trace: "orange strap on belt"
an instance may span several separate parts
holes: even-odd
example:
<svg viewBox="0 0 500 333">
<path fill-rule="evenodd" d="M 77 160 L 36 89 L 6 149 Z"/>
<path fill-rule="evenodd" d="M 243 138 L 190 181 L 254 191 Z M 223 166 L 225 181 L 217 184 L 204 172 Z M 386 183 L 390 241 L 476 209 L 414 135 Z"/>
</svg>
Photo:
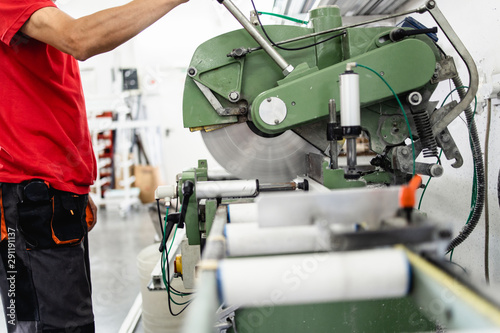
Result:
<svg viewBox="0 0 500 333">
<path fill-rule="evenodd" d="M 415 175 L 410 181 L 407 185 L 402 186 L 400 194 L 400 207 L 403 208 L 414 208 L 416 201 L 416 192 L 420 187 L 422 183 L 422 179 L 419 175 Z"/>
</svg>

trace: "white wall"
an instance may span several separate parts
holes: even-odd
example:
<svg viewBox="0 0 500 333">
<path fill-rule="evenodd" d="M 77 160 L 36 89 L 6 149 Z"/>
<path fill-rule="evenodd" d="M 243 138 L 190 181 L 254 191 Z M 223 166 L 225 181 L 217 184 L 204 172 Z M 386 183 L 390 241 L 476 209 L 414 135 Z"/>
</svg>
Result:
<svg viewBox="0 0 500 333">
<path fill-rule="evenodd" d="M 102 95 L 117 95 L 119 88 L 111 79 L 111 69 L 130 66 L 139 68 L 142 80 L 148 112 L 155 121 L 161 124 L 163 130 L 168 129 L 170 134 L 165 140 L 163 169 L 168 183 L 172 183 L 176 174 L 186 168 L 193 167 L 199 158 L 208 158 L 210 167 L 216 164 L 206 150 L 198 132 L 193 134 L 182 127 L 182 93 L 186 68 L 195 49 L 199 44 L 213 36 L 240 27 L 231 15 L 214 0 L 192 0 L 186 4 L 179 7 L 130 42 L 107 54 L 98 56 L 81 64 L 88 99 L 96 99 Z M 485 100 L 484 88 L 493 82 L 492 74 L 500 73 L 500 57 L 496 57 L 500 49 L 495 37 L 500 29 L 500 3 L 496 0 L 437 0 L 438 5 L 473 56 L 479 68 L 482 83 L 481 94 L 478 98 L 477 125 L 483 148 L 486 123 Z M 449 162 L 444 161 L 445 175 L 441 178 L 432 180 L 421 207 L 432 217 L 453 225 L 455 236 L 459 231 L 468 217 L 473 173 L 471 155 L 466 132 L 467 128 L 462 119 L 457 119 L 449 127 L 464 157 L 464 166 L 459 169 L 452 169 Z M 500 286 L 500 215 L 496 192 L 496 182 L 500 165 L 500 147 L 496 139 L 496 129 L 500 127 L 498 99 L 494 99 L 492 109 L 489 173 L 490 245 L 490 275 L 492 282 Z M 471 237 L 458 247 L 454 254 L 454 261 L 462 265 L 475 277 L 480 280 L 484 279 L 484 216 Z M 86 0 L 58 0 L 60 7 L 76 17 L 88 14 L 102 8 L 120 4 L 124 0 Z M 442 83 L 435 95 L 436 100 L 442 100 L 450 90 L 449 83 Z M 434 26 L 432 19 L 427 14 L 421 15 L 413 16 L 428 26 Z M 448 54 L 456 56 L 441 32 L 440 43 Z M 270 10 L 273 2 L 262 0 L 255 2 L 260 10 Z M 235 1 L 245 13 L 250 11 L 248 0 Z M 464 83 L 468 83 L 467 75 L 461 62 L 457 61 Z M 414 0 L 410 6 L 421 6 L 425 1 Z"/>
</svg>

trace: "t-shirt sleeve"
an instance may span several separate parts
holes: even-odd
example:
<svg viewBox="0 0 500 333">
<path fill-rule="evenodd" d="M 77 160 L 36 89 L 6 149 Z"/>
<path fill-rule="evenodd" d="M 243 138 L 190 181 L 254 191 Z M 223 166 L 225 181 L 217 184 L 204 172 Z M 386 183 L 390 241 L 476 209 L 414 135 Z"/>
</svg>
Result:
<svg viewBox="0 0 500 333">
<path fill-rule="evenodd" d="M 46 7 L 56 7 L 52 0 L 0 0 L 0 40 L 4 43 L 8 45 L 10 44 L 13 37 L 36 10 Z"/>
</svg>

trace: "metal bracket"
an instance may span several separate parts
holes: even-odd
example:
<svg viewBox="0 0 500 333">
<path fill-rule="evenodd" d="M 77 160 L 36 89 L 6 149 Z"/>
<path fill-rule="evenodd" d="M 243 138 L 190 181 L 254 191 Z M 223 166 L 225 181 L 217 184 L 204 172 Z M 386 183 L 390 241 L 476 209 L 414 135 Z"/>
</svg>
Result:
<svg viewBox="0 0 500 333">
<path fill-rule="evenodd" d="M 216 313 L 217 320 L 215 324 L 215 328 L 218 333 L 226 333 L 229 328 L 233 328 L 233 332 L 237 333 L 235 318 L 235 312 L 240 306 L 230 306 L 224 309 L 223 306 L 225 305 L 221 305 L 218 309 Z"/>
<path fill-rule="evenodd" d="M 219 116 L 234 116 L 245 115 L 248 109 L 246 107 L 224 108 L 222 105 L 210 89 L 206 86 L 195 80 L 193 80 L 203 94 L 207 99 Z"/>
<path fill-rule="evenodd" d="M 436 140 L 439 146 L 442 148 L 445 155 L 448 160 L 455 159 L 455 161 L 451 166 L 455 168 L 460 168 L 463 164 L 463 158 L 457 146 L 448 129 L 446 128 L 436 136 Z M 458 104 L 456 101 L 453 101 L 441 108 L 433 112 L 431 116 L 431 124 L 435 118 L 442 118 L 456 108 Z"/>
<path fill-rule="evenodd" d="M 442 149 L 445 155 L 448 160 L 455 159 L 455 161 L 452 165 L 453 168 L 460 168 L 463 164 L 463 158 L 455 142 L 448 129 L 443 130 L 436 138 L 437 143 Z"/>
<path fill-rule="evenodd" d="M 412 173 L 413 158 L 412 155 L 412 146 L 399 146 L 392 149 L 393 155 L 393 168 L 401 171 L 408 174 Z M 418 156 L 417 154 L 414 155 Z"/>
<path fill-rule="evenodd" d="M 434 84 L 450 79 L 452 79 L 458 75 L 458 72 L 455 65 L 453 58 L 449 56 L 448 56 L 444 59 L 443 59 L 437 63 L 436 73 L 434 75 L 431 80 L 431 83 Z"/>
</svg>

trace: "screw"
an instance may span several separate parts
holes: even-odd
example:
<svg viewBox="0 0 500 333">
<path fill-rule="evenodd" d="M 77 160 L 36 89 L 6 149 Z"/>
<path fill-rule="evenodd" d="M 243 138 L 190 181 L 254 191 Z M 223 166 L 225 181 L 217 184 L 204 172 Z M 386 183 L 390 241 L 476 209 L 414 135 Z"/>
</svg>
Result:
<svg viewBox="0 0 500 333">
<path fill-rule="evenodd" d="M 231 92 L 229 95 L 229 99 L 232 101 L 237 101 L 239 98 L 239 93 L 235 91 Z"/>
<path fill-rule="evenodd" d="M 295 104 L 297 103 L 293 101 L 291 104 L 293 106 L 297 105 Z"/>
<path fill-rule="evenodd" d="M 408 171 L 409 169 L 409 165 L 407 164 L 403 164 L 402 167 L 403 170 Z"/>
<path fill-rule="evenodd" d="M 270 102 L 268 103 L 272 102 L 272 99 L 271 98 L 267 98 L 267 102 Z"/>
<path fill-rule="evenodd" d="M 380 73 L 381 76 L 384 76 L 385 74 L 382 70 Z"/>
<path fill-rule="evenodd" d="M 401 153 L 403 156 L 407 156 L 408 154 L 409 153 L 407 148 L 403 148 L 402 150 L 401 148 Z"/>
<path fill-rule="evenodd" d="M 188 69 L 188 75 L 191 76 L 195 76 L 196 74 L 196 69 L 191 67 L 191 68 Z"/>
</svg>

